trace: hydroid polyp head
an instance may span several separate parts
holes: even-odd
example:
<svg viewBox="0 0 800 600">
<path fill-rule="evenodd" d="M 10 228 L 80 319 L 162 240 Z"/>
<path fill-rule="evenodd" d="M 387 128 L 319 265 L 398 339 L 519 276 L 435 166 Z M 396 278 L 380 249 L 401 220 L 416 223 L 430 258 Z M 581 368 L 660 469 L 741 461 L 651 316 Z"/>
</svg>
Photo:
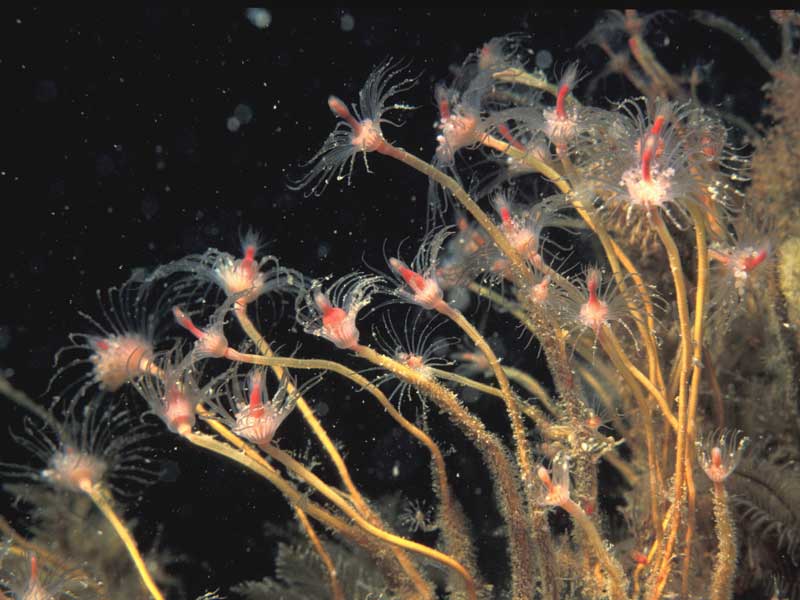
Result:
<svg viewBox="0 0 800 600">
<path fill-rule="evenodd" d="M 480 127 L 480 113 L 478 103 L 469 101 L 470 95 L 466 93 L 459 103 L 459 94 L 454 90 L 438 85 L 435 92 L 440 114 L 440 118 L 435 126 L 440 132 L 436 137 L 437 146 L 436 153 L 437 160 L 445 165 L 453 165 L 455 154 L 459 149 L 477 144 L 482 134 Z"/>
<path fill-rule="evenodd" d="M 585 302 L 580 306 L 579 315 L 579 320 L 584 326 L 593 330 L 595 334 L 598 334 L 602 326 L 608 321 L 609 309 L 608 303 L 598 296 L 598 294 L 602 277 L 599 269 L 593 268 L 587 272 L 586 281 L 586 288 L 588 296 Z"/>
<path fill-rule="evenodd" d="M 545 493 L 541 499 L 541 503 L 548 506 L 562 506 L 570 501 L 570 487 L 569 464 L 567 459 L 563 456 L 559 456 L 553 461 L 552 475 L 545 466 L 540 466 L 537 471 L 537 476 L 545 488 Z"/>
<path fill-rule="evenodd" d="M 737 466 L 749 442 L 749 438 L 745 437 L 740 431 L 723 429 L 715 431 L 708 435 L 703 440 L 696 442 L 699 464 L 711 481 L 715 483 L 722 483 L 731 475 Z"/>
<path fill-rule="evenodd" d="M 266 384 L 266 376 L 263 369 L 253 369 L 248 376 L 248 401 L 247 406 L 240 402 L 235 415 L 236 424 L 233 429 L 234 433 L 259 446 L 265 446 L 271 442 L 277 429 L 295 407 L 298 396 L 298 391 L 290 391 L 290 381 L 287 375 L 283 377 L 276 392 L 270 397 Z"/>
<path fill-rule="evenodd" d="M 142 485 L 149 483 L 156 477 L 155 463 L 148 442 L 152 437 L 152 428 L 142 422 L 139 416 L 120 406 L 119 401 L 100 394 L 86 402 L 62 401 L 47 412 L 47 421 L 40 422 L 30 418 L 25 420 L 23 434 L 11 433 L 11 438 L 29 454 L 33 464 L 17 465 L 4 464 L 1 469 L 8 478 L 46 485 L 61 491 L 82 492 L 95 485 L 102 484 L 121 496 L 139 494 Z"/>
<path fill-rule="evenodd" d="M 328 105 L 332 112 L 350 126 L 351 130 L 350 144 L 361 152 L 370 152 L 379 151 L 386 142 L 380 129 L 379 123 L 374 122 L 371 118 L 366 118 L 361 121 L 356 120 L 344 102 L 335 96 L 330 96 L 328 100 Z"/>
<path fill-rule="evenodd" d="M 210 326 L 203 330 L 196 326 L 193 321 L 181 308 L 177 306 L 173 308 L 173 314 L 177 323 L 192 334 L 196 339 L 195 345 L 193 353 L 198 359 L 211 358 L 221 358 L 225 356 L 229 349 L 228 341 L 223 330 L 222 318 L 216 319 Z"/>
<path fill-rule="evenodd" d="M 321 379 L 321 376 L 313 378 L 299 387 L 285 371 L 282 376 L 274 393 L 270 394 L 267 383 L 268 374 L 264 368 L 253 368 L 245 375 L 240 374 L 234 366 L 225 376 L 225 382 L 217 387 L 218 391 L 209 397 L 208 404 L 215 416 L 231 428 L 234 433 L 243 439 L 263 448 L 271 443 L 278 428 L 294 409 L 299 398 Z"/>
<path fill-rule="evenodd" d="M 265 295 L 276 294 L 292 289 L 301 277 L 296 271 L 281 266 L 277 258 L 271 255 L 258 258 L 259 243 L 254 234 L 248 234 L 243 241 L 243 255 L 239 258 L 211 247 L 202 254 L 193 254 L 158 267 L 145 278 L 147 284 L 152 286 L 161 281 L 166 291 L 164 297 L 169 304 L 169 310 L 176 304 L 195 302 L 205 303 L 210 293 L 218 297 L 220 290 L 236 309 L 243 309 Z"/>
<path fill-rule="evenodd" d="M 743 297 L 753 272 L 757 270 L 766 271 L 762 266 L 772 257 L 772 250 L 770 240 L 765 237 L 759 240 L 753 239 L 745 239 L 734 245 L 713 244 L 708 251 L 711 259 L 720 265 L 728 280 L 739 298 Z"/>
<path fill-rule="evenodd" d="M 406 105 L 390 102 L 392 97 L 410 88 L 416 80 L 409 78 L 399 78 L 405 69 L 402 63 L 388 59 L 375 68 L 359 92 L 359 103 L 349 108 L 345 102 L 333 95 L 328 98 L 328 107 L 339 120 L 335 128 L 314 156 L 301 166 L 309 170 L 306 174 L 289 185 L 292 190 L 307 189 L 309 194 L 317 196 L 322 194 L 332 179 L 345 180 L 350 184 L 356 157 L 363 153 L 365 164 L 367 152 L 390 153 L 393 147 L 385 138 L 382 129 L 383 124 L 397 125 L 384 116 L 390 111 L 411 109 Z"/>
<path fill-rule="evenodd" d="M 538 280 L 529 286 L 527 296 L 528 301 L 535 306 L 540 307 L 546 307 L 551 297 L 551 286 L 552 280 L 549 274 L 537 278 Z"/>
<path fill-rule="evenodd" d="M 197 383 L 198 377 L 194 358 L 191 353 L 187 354 L 179 343 L 170 349 L 156 355 L 150 368 L 150 374 L 137 382 L 136 388 L 148 404 L 152 412 L 163 421 L 171 432 L 184 435 L 191 431 L 196 421 L 196 406 L 205 395 Z"/>
<path fill-rule="evenodd" d="M 296 304 L 296 318 L 306 332 L 326 339 L 343 349 L 354 349 L 359 343 L 359 333 L 356 323 L 357 316 L 361 309 L 367 306 L 383 280 L 381 276 L 368 276 L 361 273 L 353 273 L 339 279 L 325 289 L 321 280 L 313 280 L 310 287 L 299 293 Z"/>
<path fill-rule="evenodd" d="M 404 300 L 418 305 L 427 310 L 440 310 L 444 305 L 444 293 L 440 284 L 440 255 L 445 242 L 453 233 L 452 229 L 446 227 L 429 231 L 421 242 L 410 266 L 400 259 L 395 257 L 388 258 L 387 261 L 398 285 L 388 287 L 387 292 Z"/>
<path fill-rule="evenodd" d="M 401 297 L 405 298 L 427 310 L 433 310 L 443 302 L 443 292 L 435 278 L 421 274 L 411 269 L 402 261 L 394 257 L 389 259 L 389 264 L 393 272 L 403 280 L 407 289 L 397 290 Z"/>
<path fill-rule="evenodd" d="M 51 456 L 48 468 L 42 472 L 43 476 L 58 486 L 77 491 L 84 491 L 103 479 L 107 467 L 106 462 L 94 455 L 81 452 L 72 446 L 67 446 Z"/>
<path fill-rule="evenodd" d="M 631 311 L 631 305 L 637 306 L 638 299 L 632 291 L 633 282 L 624 288 L 618 286 L 615 278 L 596 267 L 587 268 L 585 278 L 559 282 L 560 291 L 564 294 L 559 296 L 558 302 L 561 306 L 558 314 L 568 322 L 572 322 L 571 331 L 579 334 L 588 330 L 592 332 L 597 340 L 605 326 L 611 327 L 615 323 L 622 326 L 630 335 L 635 345 L 637 339 L 631 333 L 629 324 L 637 318 L 636 313 Z"/>
<path fill-rule="evenodd" d="M 563 213 L 567 205 L 563 196 L 557 195 L 545 198 L 531 205 L 515 201 L 517 190 L 512 186 L 493 193 L 491 201 L 500 220 L 498 225 L 509 242 L 519 254 L 526 261 L 535 269 L 542 270 L 545 264 L 545 256 L 556 257 L 554 250 L 569 250 L 548 238 L 546 230 L 560 229 L 567 232 L 571 231 L 572 219 Z M 487 247 L 491 264 L 493 269 L 508 262 L 506 257 L 492 245 Z"/>
<path fill-rule="evenodd" d="M 517 207 L 512 207 L 506 192 L 499 192 L 493 196 L 492 203 L 501 220 L 500 225 L 503 232 L 510 243 L 523 258 L 535 264 L 541 260 L 538 254 L 541 228 L 536 226 L 535 221 L 531 220 L 529 214 L 523 212 Z"/>
<path fill-rule="evenodd" d="M 79 598 L 83 600 L 90 600 L 98 597 L 93 590 L 87 588 L 87 581 L 78 575 L 77 570 L 65 570 L 56 566 L 51 562 L 45 562 L 34 552 L 22 552 L 9 542 L 8 547 L 0 550 L 0 559 L 2 566 L 0 573 L 0 597 L 4 598 L 8 597 L 20 600 L 54 600 Z"/>
<path fill-rule="evenodd" d="M 360 335 L 356 325 L 356 315 L 338 306 L 333 306 L 327 296 L 320 291 L 313 295 L 313 300 L 320 314 L 321 326 L 317 333 L 332 342 L 339 348 L 348 349 L 354 348 L 358 343 Z"/>
<path fill-rule="evenodd" d="M 708 160 L 704 150 L 708 145 L 695 140 L 695 129 L 692 125 L 699 109 L 688 104 L 671 103 L 659 98 L 642 106 L 639 102 L 631 100 L 620 104 L 620 113 L 601 139 L 600 148 L 606 147 L 607 158 L 599 158 L 604 167 L 596 170 L 601 180 L 600 187 L 608 186 L 610 194 L 609 205 L 624 210 L 628 219 L 635 210 L 648 218 L 661 213 L 677 224 L 688 221 L 690 208 L 707 213 L 710 208 L 701 199 L 712 182 L 703 178 Z M 619 151 L 609 153 L 607 148 L 615 148 Z"/>
<path fill-rule="evenodd" d="M 429 313 L 410 306 L 402 319 L 389 311 L 382 314 L 381 325 L 373 327 L 372 332 L 377 348 L 384 354 L 390 356 L 423 379 L 432 380 L 436 377 L 435 370 L 445 368 L 454 364 L 447 357 L 448 351 L 459 341 L 455 338 L 442 336 L 443 328 L 449 321 L 435 315 L 431 320 Z M 391 398 L 398 398 L 398 410 L 402 405 L 404 400 L 414 397 L 425 403 L 425 397 L 413 386 L 389 372 L 382 375 L 376 381 L 388 381 L 397 380 L 397 384 L 391 393 Z"/>
<path fill-rule="evenodd" d="M 153 356 L 154 350 L 151 342 L 142 335 L 135 333 L 113 334 L 106 337 L 92 336 L 85 336 L 93 350 L 89 359 L 93 366 L 95 380 L 100 384 L 101 390 L 116 391 L 126 383 L 146 372 L 147 365 Z"/>
<path fill-rule="evenodd" d="M 150 288 L 143 285 L 138 278 L 134 277 L 119 287 L 113 287 L 104 293 L 97 291 L 99 314 L 97 318 L 84 313 L 80 313 L 90 324 L 94 331 L 90 333 L 73 333 L 69 335 L 70 344 L 58 351 L 55 358 L 57 364 L 62 362 L 62 357 L 74 357 L 61 365 L 51 380 L 51 384 L 80 367 L 91 367 L 90 372 L 82 372 L 80 376 L 60 391 L 62 395 L 70 395 L 72 390 L 77 386 L 79 396 L 94 383 L 102 390 L 113 392 L 144 374 L 155 352 L 154 347 L 156 335 L 164 319 L 158 299 L 154 299 Z"/>
<path fill-rule="evenodd" d="M 544 124 L 544 131 L 550 141 L 559 149 L 566 149 L 567 144 L 571 142 L 578 134 L 581 126 L 580 108 L 576 104 L 568 105 L 568 97 L 572 92 L 580 79 L 578 65 L 574 62 L 566 70 L 557 84 L 556 103 L 554 109 L 547 109 L 543 110 Z"/>
</svg>

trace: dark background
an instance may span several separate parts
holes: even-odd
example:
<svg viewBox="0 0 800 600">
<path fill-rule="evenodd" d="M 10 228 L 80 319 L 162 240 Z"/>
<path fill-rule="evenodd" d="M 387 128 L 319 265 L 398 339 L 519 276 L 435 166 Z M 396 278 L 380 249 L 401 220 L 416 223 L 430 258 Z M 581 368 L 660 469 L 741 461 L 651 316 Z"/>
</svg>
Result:
<svg viewBox="0 0 800 600">
<path fill-rule="evenodd" d="M 401 130 L 386 128 L 386 136 L 425 158 L 434 153 L 434 83 L 449 78 L 449 69 L 493 36 L 514 32 L 530 33 L 531 63 L 543 49 L 552 54 L 557 73 L 576 58 L 591 75 L 606 63 L 601 51 L 577 45 L 601 14 L 528 10 L 468 11 L 462 8 L 427 11 L 306 8 L 302 12 L 270 7 L 271 24 L 263 30 L 251 24 L 243 10 L 155 8 L 90 10 L 68 7 L 3 9 L 0 20 L 3 123 L 0 168 L 0 255 L 5 262 L 0 278 L 0 367 L 14 383 L 34 396 L 42 395 L 53 371 L 52 357 L 69 333 L 88 329 L 78 310 L 97 315 L 95 290 L 124 282 L 133 267 L 150 267 L 212 246 L 238 253 L 239 234 L 251 226 L 263 232 L 270 253 L 310 275 L 344 274 L 365 264 L 383 265 L 383 249 L 422 232 L 427 184 L 415 173 L 382 157 L 371 158 L 371 176 L 358 164 L 352 189 L 334 182 L 322 198 L 307 198 L 286 188 L 287 178 L 302 173 L 297 164 L 314 153 L 336 123 L 325 103 L 332 92 L 350 103 L 373 66 L 388 56 L 409 59 L 420 81 L 402 100 L 417 107 Z M 262 523 L 292 520 L 282 498 L 257 478 L 171 439 L 153 442 L 170 472 L 126 512 L 139 520 L 137 535 L 145 548 L 161 523 L 162 543 L 182 559 L 171 567 L 191 595 L 269 573 L 273 544 L 261 535 Z M 319 406 L 334 436 L 346 443 L 356 479 L 372 497 L 401 487 L 412 497 L 425 497 L 428 480 L 425 454 L 399 434 L 370 401 L 333 386 Z M 686 14 L 669 14 L 652 26 L 647 39 L 673 73 L 702 64 L 710 79 L 701 89 L 703 99 L 753 119 L 758 113 L 765 76 L 737 45 L 688 21 Z M 451 477 L 479 483 L 467 486 L 469 511 L 479 520 L 487 513 L 487 484 L 476 471 L 475 458 L 467 451 L 453 456 Z M 730 18 L 760 35 L 774 55 L 778 35 L 768 16 L 739 13 Z M 611 76 L 597 88 L 596 103 L 632 92 L 620 79 Z M 303 449 L 307 433 L 290 418 L 281 445 Z M 305 336 L 303 355 L 350 359 Z M 10 428 L 20 421 L 22 411 L 0 405 Z M 230 117 L 251 111 L 251 120 L 231 132 Z M 441 437 L 463 448 L 460 437 L 444 427 Z M 15 450 L 3 445 L 3 460 L 23 460 Z M 486 418 L 502 432 L 505 420 L 486 411 Z M 512 346 L 518 342 L 514 329 L 504 331 Z M 394 465 L 401 466 L 398 478 L 388 474 Z M 15 508 L 5 511 L 24 525 Z M 200 522 L 205 543 L 196 544 Z"/>
</svg>

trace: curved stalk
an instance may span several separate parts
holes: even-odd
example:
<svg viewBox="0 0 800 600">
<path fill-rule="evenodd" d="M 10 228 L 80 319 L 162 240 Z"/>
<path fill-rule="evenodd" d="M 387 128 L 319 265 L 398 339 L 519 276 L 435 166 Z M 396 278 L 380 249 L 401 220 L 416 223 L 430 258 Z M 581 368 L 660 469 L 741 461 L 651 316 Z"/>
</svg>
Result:
<svg viewBox="0 0 800 600">
<path fill-rule="evenodd" d="M 113 509 L 110 496 L 100 483 L 93 484 L 87 479 L 80 483 L 81 490 L 89 497 L 111 525 L 118 536 L 123 543 L 146 589 L 155 600 L 165 600 L 163 596 L 149 572 L 136 543 L 126 526 Z"/>
</svg>

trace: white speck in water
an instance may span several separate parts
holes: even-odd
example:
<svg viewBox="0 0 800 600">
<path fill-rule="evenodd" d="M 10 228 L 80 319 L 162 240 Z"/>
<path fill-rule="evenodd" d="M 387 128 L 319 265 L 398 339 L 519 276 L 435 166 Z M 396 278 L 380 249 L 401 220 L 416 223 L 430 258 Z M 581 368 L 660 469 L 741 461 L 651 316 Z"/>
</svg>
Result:
<svg viewBox="0 0 800 600">
<path fill-rule="evenodd" d="M 245 104 L 238 104 L 234 110 L 234 117 L 238 119 L 241 124 L 246 124 L 250 122 L 253 117 L 253 111 L 251 107 Z"/>
<path fill-rule="evenodd" d="M 252 7 L 246 10 L 246 16 L 249 22 L 256 27 L 263 30 L 270 26 L 272 19 L 271 12 L 264 8 Z"/>
<path fill-rule="evenodd" d="M 541 50 L 536 53 L 535 58 L 535 62 L 537 67 L 541 69 L 547 69 L 552 65 L 553 61 L 553 57 L 551 53 L 547 50 Z"/>
<path fill-rule="evenodd" d="M 340 27 L 343 32 L 349 32 L 353 30 L 355 25 L 355 20 L 353 16 L 349 13 L 345 13 L 341 16 L 340 23 Z"/>
</svg>

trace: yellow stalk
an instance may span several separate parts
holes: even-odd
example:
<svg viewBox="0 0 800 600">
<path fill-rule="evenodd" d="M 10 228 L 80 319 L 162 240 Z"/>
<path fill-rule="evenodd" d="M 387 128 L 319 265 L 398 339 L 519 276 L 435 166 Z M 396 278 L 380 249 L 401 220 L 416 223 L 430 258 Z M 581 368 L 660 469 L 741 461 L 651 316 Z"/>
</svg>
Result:
<svg viewBox="0 0 800 600">
<path fill-rule="evenodd" d="M 468 597 L 472 600 L 477 600 L 476 587 L 474 580 L 464 567 L 457 561 L 450 556 L 424 545 L 406 539 L 376 527 L 363 518 L 355 508 L 338 492 L 326 484 L 302 464 L 283 451 L 273 446 L 267 446 L 264 450 L 267 454 L 285 466 L 297 476 L 312 486 L 358 525 L 370 534 L 392 545 L 406 549 L 421 555 L 455 571 L 464 581 Z"/>
<path fill-rule="evenodd" d="M 87 494 L 111 525 L 124 545 L 146 589 L 155 600 L 165 600 L 149 572 L 145 563 L 138 549 L 136 542 L 121 519 L 117 515 L 112 506 L 110 496 L 100 483 L 93 483 L 87 479 L 79 483 L 80 489 Z"/>
<path fill-rule="evenodd" d="M 375 523 L 382 525 L 380 518 L 369 506 L 354 483 L 344 460 L 340 453 L 309 405 L 302 396 L 298 395 L 296 403 L 297 408 L 333 463 L 348 492 L 359 510 Z M 246 307 L 237 307 L 235 313 L 242 328 L 248 336 L 256 345 L 260 353 L 267 357 L 272 357 L 273 353 L 269 344 L 252 322 L 247 314 Z M 430 596 L 431 592 L 430 586 L 425 580 L 410 560 L 394 546 L 392 550 L 403 569 L 414 582 L 420 593 L 424 596 Z M 274 364 L 272 368 L 278 378 L 283 377 L 283 367 Z M 291 393 L 295 391 L 291 381 L 287 390 Z"/>
<path fill-rule="evenodd" d="M 345 600 L 345 595 L 338 578 L 337 571 L 333 562 L 329 554 L 322 544 L 306 514 L 303 510 L 296 506 L 294 508 L 298 520 L 324 565 L 328 573 L 331 592 L 332 600 Z"/>
<path fill-rule="evenodd" d="M 233 356 L 238 361 L 272 367 L 323 370 L 334 372 L 348 379 L 373 396 L 396 423 L 426 447 L 431 454 L 437 486 L 437 492 L 445 518 L 441 524 L 446 543 L 454 545 L 453 551 L 459 555 L 462 561 L 471 562 L 472 549 L 463 546 L 471 546 L 465 535 L 466 525 L 461 517 L 461 512 L 452 493 L 446 473 L 446 466 L 442 451 L 436 443 L 429 435 L 402 416 L 380 389 L 362 375 L 337 362 L 318 359 L 300 359 L 288 357 L 269 357 L 235 352 Z M 222 426 L 217 421 L 217 426 Z"/>
<path fill-rule="evenodd" d="M 687 382 L 690 369 L 690 346 L 692 338 L 689 316 L 686 282 L 678 248 L 660 214 L 654 212 L 650 217 L 666 251 L 674 284 L 680 327 L 680 364 L 678 376 L 678 424 L 676 448 L 673 505 L 682 506 L 686 471 L 685 461 L 687 426 L 687 393 L 688 395 Z M 656 577 L 651 600 L 656 600 L 661 597 L 668 580 L 673 556 L 673 552 L 680 525 L 680 511 L 677 510 L 672 521 L 659 568 L 655 571 Z"/>
<path fill-rule="evenodd" d="M 697 257 L 697 280 L 695 304 L 695 317 L 693 333 L 692 375 L 689 394 L 687 421 L 687 437 L 685 457 L 685 466 L 687 482 L 688 521 L 684 545 L 684 557 L 682 569 L 682 595 L 688 597 L 689 574 L 692 552 L 692 541 L 696 519 L 695 511 L 696 505 L 696 494 L 693 476 L 692 461 L 696 436 L 696 416 L 702 373 L 703 346 L 705 306 L 707 293 L 709 259 L 706 235 L 705 217 L 693 204 L 689 209 L 694 222 Z"/>
</svg>

